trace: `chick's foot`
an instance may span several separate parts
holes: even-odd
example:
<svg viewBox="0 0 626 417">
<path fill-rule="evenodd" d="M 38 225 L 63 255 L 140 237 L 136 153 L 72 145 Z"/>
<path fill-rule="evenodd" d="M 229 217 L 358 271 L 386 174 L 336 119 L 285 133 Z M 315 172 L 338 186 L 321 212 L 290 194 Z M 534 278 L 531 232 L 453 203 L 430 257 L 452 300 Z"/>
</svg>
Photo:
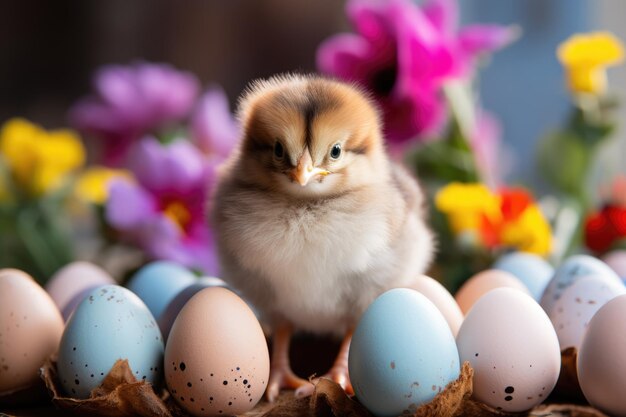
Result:
<svg viewBox="0 0 626 417">
<path fill-rule="evenodd" d="M 289 352 L 290 342 L 293 330 L 288 324 L 282 324 L 277 326 L 274 334 L 271 363 L 270 376 L 266 392 L 266 397 L 269 402 L 275 402 L 282 388 L 293 389 L 298 389 L 304 386 L 313 386 L 310 382 L 295 375 L 291 369 L 289 359 Z"/>
</svg>

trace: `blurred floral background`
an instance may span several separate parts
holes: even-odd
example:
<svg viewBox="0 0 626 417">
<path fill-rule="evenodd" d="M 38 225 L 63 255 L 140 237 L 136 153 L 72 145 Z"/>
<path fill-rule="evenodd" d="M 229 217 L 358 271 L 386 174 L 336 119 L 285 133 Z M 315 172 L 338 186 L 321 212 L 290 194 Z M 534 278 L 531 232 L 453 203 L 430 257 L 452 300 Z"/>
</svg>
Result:
<svg viewBox="0 0 626 417">
<path fill-rule="evenodd" d="M 509 5 L 498 1 L 411 0 L 369 1 L 189 1 L 183 7 L 172 1 L 67 1 L 51 3 L 8 0 L 0 4 L 0 214 L 0 267 L 17 267 L 44 281 L 72 259 L 91 259 L 121 278 L 149 259 L 171 259 L 191 267 L 200 274 L 219 275 L 219 263 L 214 254 L 211 230 L 205 219 L 207 201 L 218 168 L 236 145 L 240 129 L 233 114 L 238 96 L 250 80 L 288 71 L 317 72 L 362 84 L 372 92 L 383 111 L 388 148 L 397 162 L 403 162 L 420 178 L 430 199 L 431 219 L 441 245 L 432 273 L 451 289 L 507 251 L 522 250 L 558 262 L 566 253 L 588 251 L 601 255 L 620 245 L 626 233 L 626 179 L 621 176 L 626 156 L 626 136 L 622 127 L 626 113 L 620 106 L 626 87 L 626 68 L 622 66 L 625 10 L 613 2 L 524 0 Z"/>
</svg>

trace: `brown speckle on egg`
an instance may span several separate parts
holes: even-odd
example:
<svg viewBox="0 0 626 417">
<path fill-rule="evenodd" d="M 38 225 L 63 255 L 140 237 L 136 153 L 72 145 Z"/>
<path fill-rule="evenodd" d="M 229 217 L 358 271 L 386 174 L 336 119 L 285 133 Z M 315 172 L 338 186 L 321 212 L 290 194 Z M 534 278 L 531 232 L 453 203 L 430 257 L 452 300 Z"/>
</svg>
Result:
<svg viewBox="0 0 626 417">
<path fill-rule="evenodd" d="M 505 401 L 509 401 L 513 400 L 513 397 L 511 396 L 506 396 L 505 399 Z"/>
<path fill-rule="evenodd" d="M 391 369 L 394 370 L 395 370 L 396 364 L 395 366 L 395 361 L 391 361 L 390 366 Z"/>
<path fill-rule="evenodd" d="M 504 391 L 506 392 L 504 393 L 510 394 L 514 392 L 514 387 L 512 386 L 507 386 Z"/>
</svg>

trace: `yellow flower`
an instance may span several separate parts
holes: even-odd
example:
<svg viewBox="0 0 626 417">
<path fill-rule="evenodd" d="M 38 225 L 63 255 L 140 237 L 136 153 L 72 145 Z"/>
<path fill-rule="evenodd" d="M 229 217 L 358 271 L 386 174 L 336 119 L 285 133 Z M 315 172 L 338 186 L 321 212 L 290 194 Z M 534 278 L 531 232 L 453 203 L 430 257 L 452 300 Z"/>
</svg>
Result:
<svg viewBox="0 0 626 417">
<path fill-rule="evenodd" d="M 80 175 L 75 187 L 75 192 L 78 197 L 88 202 L 95 204 L 104 204 L 108 198 L 108 186 L 110 181 L 114 179 L 122 179 L 133 182 L 134 180 L 132 175 L 129 171 L 120 169 L 111 169 L 99 166 L 95 166 L 88 169 Z"/>
<path fill-rule="evenodd" d="M 437 194 L 435 200 L 435 205 L 439 210 L 447 215 L 450 226 L 453 232 L 457 234 L 470 230 L 479 230 L 484 217 L 491 221 L 496 221 L 501 217 L 500 208 L 500 200 L 498 196 L 493 194 L 485 185 L 476 183 L 472 184 L 466 184 L 453 182 L 441 189 Z"/>
<path fill-rule="evenodd" d="M 624 52 L 622 42 L 609 32 L 594 32 L 587 34 L 580 34 L 574 35 L 560 45 L 557 51 L 557 56 L 566 69 L 568 85 L 571 91 L 577 93 L 586 93 L 598 95 L 604 93 L 606 89 L 606 67 L 620 63 L 623 59 Z"/>
<path fill-rule="evenodd" d="M 552 248 L 552 238 L 551 229 L 540 209 L 536 204 L 531 204 L 517 219 L 504 223 L 500 236 L 501 241 L 505 245 L 512 246 L 522 251 L 534 253 L 541 256 L 545 256 L 549 254 Z"/>
<path fill-rule="evenodd" d="M 16 184 L 27 193 L 35 196 L 40 195 L 58 188 L 69 173 L 83 165 L 85 160 L 85 151 L 81 141 L 75 133 L 66 129 L 47 131 L 38 126 L 23 119 L 16 118 L 8 121 L 3 125 L 0 134 L 0 154 L 5 160 Z"/>
</svg>

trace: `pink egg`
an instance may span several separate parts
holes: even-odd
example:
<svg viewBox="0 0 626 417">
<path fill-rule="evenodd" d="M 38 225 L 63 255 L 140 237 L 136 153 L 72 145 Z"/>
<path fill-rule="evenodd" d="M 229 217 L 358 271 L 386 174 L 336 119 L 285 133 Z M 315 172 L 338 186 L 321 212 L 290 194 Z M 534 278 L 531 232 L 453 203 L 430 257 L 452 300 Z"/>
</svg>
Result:
<svg viewBox="0 0 626 417">
<path fill-rule="evenodd" d="M 92 289 L 98 286 L 116 284 L 115 280 L 105 271 L 97 265 L 88 262 L 78 261 L 69 264 L 59 270 L 50 278 L 45 287 L 46 290 L 59 309 L 63 314 L 63 318 L 67 319 L 76 306 L 82 301 L 82 297 Z"/>
<path fill-rule="evenodd" d="M 624 280 L 626 277 L 626 250 L 615 250 L 608 253 L 602 257 L 602 260 L 612 269 Z"/>
<path fill-rule="evenodd" d="M 494 289 L 503 287 L 514 288 L 530 296 L 529 290 L 512 274 L 504 271 L 493 269 L 488 269 L 475 275 L 465 282 L 455 295 L 455 298 L 464 315 L 467 313 L 473 305 L 481 296 Z"/>
</svg>

